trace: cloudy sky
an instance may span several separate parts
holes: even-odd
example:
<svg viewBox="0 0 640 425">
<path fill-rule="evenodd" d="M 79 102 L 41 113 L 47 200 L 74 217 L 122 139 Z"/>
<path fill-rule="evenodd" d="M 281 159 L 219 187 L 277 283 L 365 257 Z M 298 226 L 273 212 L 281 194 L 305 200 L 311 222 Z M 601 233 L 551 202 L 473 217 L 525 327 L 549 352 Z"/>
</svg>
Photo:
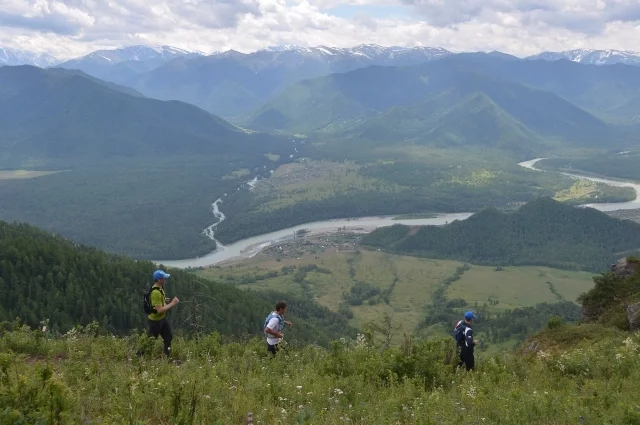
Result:
<svg viewBox="0 0 640 425">
<path fill-rule="evenodd" d="M 498 50 L 521 56 L 537 53 L 544 50 L 566 50 L 585 47 L 603 49 L 640 50 L 640 0 L 0 0 L 0 46 L 49 53 L 62 58 L 76 56 L 102 48 L 113 48 L 136 44 L 163 44 L 210 53 L 214 51 L 233 49 L 246 52 L 277 44 L 320 45 L 346 47 L 364 43 L 411 46 L 418 45 L 443 47 L 455 51 Z"/>
</svg>

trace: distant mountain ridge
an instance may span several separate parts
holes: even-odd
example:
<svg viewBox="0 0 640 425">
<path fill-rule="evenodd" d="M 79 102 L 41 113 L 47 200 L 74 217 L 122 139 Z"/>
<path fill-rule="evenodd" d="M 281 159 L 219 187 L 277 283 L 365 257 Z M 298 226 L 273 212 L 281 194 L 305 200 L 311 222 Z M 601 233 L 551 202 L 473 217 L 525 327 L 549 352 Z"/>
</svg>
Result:
<svg viewBox="0 0 640 425">
<path fill-rule="evenodd" d="M 295 45 L 287 45 L 271 46 L 249 54 L 293 52 L 302 55 L 324 57 L 356 57 L 367 58 L 373 60 L 382 60 L 386 59 L 390 60 L 414 57 L 420 57 L 431 60 L 455 54 L 441 47 L 431 47 L 419 46 L 411 47 L 389 46 L 383 46 L 372 44 L 362 44 L 349 48 L 342 48 L 325 46 L 307 47 L 303 47 Z"/>
<path fill-rule="evenodd" d="M 58 64 L 57 67 L 80 70 L 90 75 L 108 81 L 128 85 L 128 80 L 138 74 L 150 71 L 174 59 L 181 57 L 190 57 L 203 56 L 202 52 L 190 51 L 170 46 L 156 46 L 136 45 L 112 50 L 101 50 L 93 52 L 87 55 Z"/>
<path fill-rule="evenodd" d="M 114 65 L 118 63 L 128 61 L 169 60 L 180 56 L 203 55 L 203 53 L 195 51 L 191 51 L 169 46 L 134 45 L 122 48 L 107 50 L 99 50 L 83 56 L 61 63 L 60 66 L 68 68 L 86 61 L 100 62 Z"/>
<path fill-rule="evenodd" d="M 527 57 L 528 60 L 547 60 L 551 61 L 564 59 L 580 63 L 596 65 L 602 65 L 623 64 L 640 66 L 640 52 L 615 50 L 576 49 L 567 51 L 557 52 L 545 52 Z"/>
<path fill-rule="evenodd" d="M 395 66 L 411 65 L 436 60 L 453 54 L 441 48 L 418 47 L 410 48 L 361 45 L 350 49 L 319 46 L 312 48 L 292 46 L 277 46 L 246 54 L 232 50 L 201 57 L 181 57 L 148 72 L 142 73 L 125 80 L 112 81 L 131 86 L 148 96 L 164 100 L 176 99 L 194 104 L 212 113 L 228 118 L 245 116 L 289 85 L 305 79 L 354 70 L 374 65 Z"/>
<path fill-rule="evenodd" d="M 41 67 L 47 67 L 55 65 L 60 62 L 54 57 L 45 53 L 36 53 L 24 50 L 20 50 L 0 47 L 0 66 L 7 65 L 5 66 L 27 65 L 31 65 Z"/>
</svg>

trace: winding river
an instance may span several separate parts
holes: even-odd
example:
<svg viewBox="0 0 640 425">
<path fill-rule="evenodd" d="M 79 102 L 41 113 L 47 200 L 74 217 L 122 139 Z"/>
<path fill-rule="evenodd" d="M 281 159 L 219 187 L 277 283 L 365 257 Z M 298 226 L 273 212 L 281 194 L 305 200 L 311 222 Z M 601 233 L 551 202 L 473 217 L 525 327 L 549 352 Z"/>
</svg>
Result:
<svg viewBox="0 0 640 425">
<path fill-rule="evenodd" d="M 622 187 L 632 187 L 636 192 L 636 199 L 633 201 L 625 202 L 603 203 L 598 203 L 586 204 L 582 206 L 593 208 L 603 212 L 610 211 L 633 209 L 640 209 L 640 184 L 633 182 L 618 180 L 613 180 L 588 176 L 577 174 L 561 172 L 560 174 L 575 178 L 597 182 L 603 183 L 611 186 Z M 520 166 L 537 171 L 545 172 L 546 171 L 535 167 L 536 162 L 547 158 L 538 158 L 535 159 L 519 163 Z"/>
<path fill-rule="evenodd" d="M 402 219 L 394 220 L 394 216 L 374 217 L 328 220 L 304 224 L 241 240 L 226 246 L 217 241 L 218 250 L 198 258 L 179 260 L 153 261 L 157 263 L 176 268 L 207 267 L 233 259 L 250 258 L 256 255 L 263 249 L 273 244 L 292 239 L 294 238 L 294 232 L 303 229 L 315 234 L 335 232 L 339 229 L 345 228 L 353 232 L 369 232 L 379 227 L 390 226 L 396 224 L 419 225 L 443 225 L 456 220 L 465 220 L 474 213 L 445 213 L 432 218 L 416 219 Z M 567 173 L 560 173 L 571 177 L 599 182 L 614 186 L 633 187 L 638 195 L 634 201 L 629 202 L 588 204 L 584 205 L 602 211 L 610 211 L 624 209 L 640 209 L 640 184 L 622 181 L 617 181 Z M 214 230 L 226 217 L 219 209 L 219 203 L 223 201 L 219 199 L 212 204 L 213 214 L 219 220 L 203 232 L 214 240 Z M 539 158 L 519 163 L 520 166 L 533 170 L 543 172 L 544 170 L 536 169 L 534 164 L 545 158 Z"/>
</svg>

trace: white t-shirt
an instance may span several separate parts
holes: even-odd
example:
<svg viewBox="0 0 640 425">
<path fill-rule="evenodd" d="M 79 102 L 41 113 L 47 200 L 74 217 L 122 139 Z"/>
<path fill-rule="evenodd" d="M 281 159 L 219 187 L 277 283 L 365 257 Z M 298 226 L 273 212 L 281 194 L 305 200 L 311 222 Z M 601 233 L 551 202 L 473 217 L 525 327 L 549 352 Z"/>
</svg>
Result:
<svg viewBox="0 0 640 425">
<path fill-rule="evenodd" d="M 280 343 L 282 340 L 282 338 L 276 338 L 272 335 L 270 334 L 266 334 L 268 335 L 267 339 L 267 343 L 270 345 L 274 345 Z M 279 321 L 278 318 L 274 317 L 269 320 L 267 327 L 273 330 L 276 330 L 278 326 Z"/>
</svg>

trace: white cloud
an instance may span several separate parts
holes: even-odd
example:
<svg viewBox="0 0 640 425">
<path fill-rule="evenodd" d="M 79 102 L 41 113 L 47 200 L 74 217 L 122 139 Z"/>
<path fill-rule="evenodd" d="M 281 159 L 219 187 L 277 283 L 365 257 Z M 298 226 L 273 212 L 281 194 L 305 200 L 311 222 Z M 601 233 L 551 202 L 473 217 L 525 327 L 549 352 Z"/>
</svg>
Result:
<svg viewBox="0 0 640 425">
<path fill-rule="evenodd" d="M 545 50 L 565 50 L 585 47 L 635 50 L 640 36 L 640 0 L 345 0 L 116 0 L 0 0 L 0 46 L 51 53 L 63 58 L 80 55 L 101 48 L 112 48 L 134 44 L 165 44 L 208 52 L 233 48 L 242 51 L 249 51 L 276 44 L 351 46 L 363 43 L 439 46 L 455 51 L 480 50 L 499 50 L 522 56 Z M 381 5 L 406 8 L 410 18 L 375 18 L 368 12 Z M 363 8 L 361 12 L 348 19 L 328 14 L 326 10 L 346 5 Z"/>
</svg>

